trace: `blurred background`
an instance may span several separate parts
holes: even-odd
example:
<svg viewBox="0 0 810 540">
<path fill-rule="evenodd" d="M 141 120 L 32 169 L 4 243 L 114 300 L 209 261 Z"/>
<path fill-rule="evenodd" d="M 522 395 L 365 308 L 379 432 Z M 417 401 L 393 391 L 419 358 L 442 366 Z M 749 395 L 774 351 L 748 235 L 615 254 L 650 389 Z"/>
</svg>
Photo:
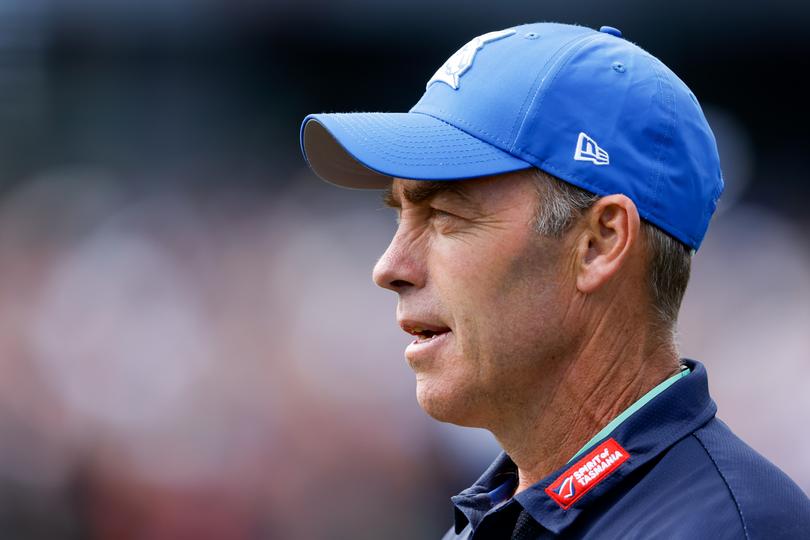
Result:
<svg viewBox="0 0 810 540">
<path fill-rule="evenodd" d="M 705 362 L 720 417 L 810 492 L 810 394 L 805 387 L 810 376 L 810 162 L 806 84 L 810 46 L 810 3 L 795 1 L 670 3 L 502 0 L 497 3 L 410 1 L 92 0 L 3 0 L 0 4 L 0 537 L 27 539 L 307 539 L 438 538 L 452 521 L 449 496 L 470 485 L 499 451 L 488 433 L 438 424 L 420 411 L 402 349 L 409 340 L 394 322 L 395 296 L 371 285 L 370 269 L 394 232 L 394 220 L 375 193 L 344 192 L 317 180 L 300 157 L 297 128 L 307 112 L 405 111 L 420 98 L 426 81 L 448 56 L 477 34 L 526 22 L 554 20 L 591 26 L 612 25 L 673 68 L 699 96 L 719 142 L 728 190 L 695 265 L 681 320 L 682 354 Z"/>
</svg>

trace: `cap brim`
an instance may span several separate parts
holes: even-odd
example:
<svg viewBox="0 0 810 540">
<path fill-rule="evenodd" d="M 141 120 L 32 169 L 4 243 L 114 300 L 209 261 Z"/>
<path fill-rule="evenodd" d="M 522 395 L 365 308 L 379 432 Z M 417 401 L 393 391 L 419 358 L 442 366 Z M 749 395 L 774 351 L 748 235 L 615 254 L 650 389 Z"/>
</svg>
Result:
<svg viewBox="0 0 810 540">
<path fill-rule="evenodd" d="M 439 119 L 420 113 L 340 113 L 308 115 L 301 125 L 301 146 L 305 158 L 315 173 L 326 181 L 341 186 L 360 189 L 377 189 L 386 187 L 394 177 L 421 180 L 455 180 L 485 176 L 530 168 L 532 165 Z"/>
</svg>

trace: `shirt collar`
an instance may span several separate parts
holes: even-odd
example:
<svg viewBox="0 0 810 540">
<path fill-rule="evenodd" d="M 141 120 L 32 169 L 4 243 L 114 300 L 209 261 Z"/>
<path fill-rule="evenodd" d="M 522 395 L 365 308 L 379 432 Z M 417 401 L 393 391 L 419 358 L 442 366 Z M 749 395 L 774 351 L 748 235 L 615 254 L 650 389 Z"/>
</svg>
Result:
<svg viewBox="0 0 810 540">
<path fill-rule="evenodd" d="M 475 529 L 485 515 L 496 506 L 510 497 L 517 485 L 518 477 L 517 467 L 504 451 L 502 452 L 475 483 L 469 488 L 451 498 L 455 508 L 455 531 L 458 535 L 470 522 Z"/>
<path fill-rule="evenodd" d="M 612 422 L 591 441 L 575 457 L 572 461 L 594 444 L 602 442 L 609 436 L 628 452 L 629 458 L 612 473 L 597 484 L 566 511 L 545 492 L 545 488 L 552 484 L 571 466 L 570 462 L 520 493 L 513 497 L 540 525 L 557 534 L 567 527 L 604 495 L 620 484 L 631 473 L 707 422 L 715 415 L 716 406 L 709 396 L 706 369 L 698 362 L 686 359 L 681 361 L 691 372 L 688 376 L 675 379 L 662 389 L 657 387 L 658 393 L 650 399 L 647 394 L 636 403 L 643 402 L 639 407 L 631 406 L 629 414 L 617 426 Z M 455 508 L 455 527 L 457 534 L 470 522 L 475 528 L 494 505 L 489 494 L 510 478 L 517 482 L 517 466 L 503 451 L 472 487 L 451 498 Z"/>
</svg>

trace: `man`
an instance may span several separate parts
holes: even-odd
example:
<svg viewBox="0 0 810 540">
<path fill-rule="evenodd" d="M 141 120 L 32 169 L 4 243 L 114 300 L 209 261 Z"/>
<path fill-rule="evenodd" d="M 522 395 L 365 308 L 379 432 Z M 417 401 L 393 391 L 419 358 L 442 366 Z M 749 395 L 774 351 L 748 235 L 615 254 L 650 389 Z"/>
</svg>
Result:
<svg viewBox="0 0 810 540">
<path fill-rule="evenodd" d="M 544 23 L 516 27 L 476 37 L 455 54 L 429 80 L 425 94 L 409 113 L 312 114 L 302 123 L 301 144 L 311 168 L 325 180 L 352 188 L 386 188 L 386 202 L 398 211 L 399 225 L 391 244 L 374 269 L 374 282 L 399 294 L 397 318 L 402 329 L 416 337 L 404 353 L 416 376 L 418 402 L 436 420 L 489 429 L 505 450 L 474 485 L 453 498 L 455 522 L 444 538 L 810 538 L 810 500 L 787 476 L 743 443 L 715 415 L 716 407 L 708 394 L 706 369 L 694 360 L 679 360 L 673 334 L 693 252 L 699 248 L 723 185 L 715 141 L 696 99 L 683 82 L 656 58 L 622 38 L 621 31 Z"/>
</svg>

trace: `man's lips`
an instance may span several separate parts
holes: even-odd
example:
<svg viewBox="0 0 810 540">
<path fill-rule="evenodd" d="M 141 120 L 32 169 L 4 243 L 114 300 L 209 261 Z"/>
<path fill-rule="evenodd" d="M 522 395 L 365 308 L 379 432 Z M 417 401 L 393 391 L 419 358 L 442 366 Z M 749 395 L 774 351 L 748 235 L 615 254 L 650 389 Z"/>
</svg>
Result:
<svg viewBox="0 0 810 540">
<path fill-rule="evenodd" d="M 450 328 L 439 324 L 435 324 L 423 321 L 412 319 L 403 319 L 399 321 L 400 327 L 406 332 L 416 337 L 415 343 L 421 343 L 433 340 L 446 333 L 451 332 Z"/>
<path fill-rule="evenodd" d="M 437 322 L 429 322 L 415 318 L 399 320 L 399 324 L 404 331 L 417 338 L 405 348 L 405 355 L 412 368 L 421 370 L 426 366 L 425 362 L 429 362 L 436 358 L 439 350 L 447 345 L 452 335 L 452 329 Z"/>
</svg>

